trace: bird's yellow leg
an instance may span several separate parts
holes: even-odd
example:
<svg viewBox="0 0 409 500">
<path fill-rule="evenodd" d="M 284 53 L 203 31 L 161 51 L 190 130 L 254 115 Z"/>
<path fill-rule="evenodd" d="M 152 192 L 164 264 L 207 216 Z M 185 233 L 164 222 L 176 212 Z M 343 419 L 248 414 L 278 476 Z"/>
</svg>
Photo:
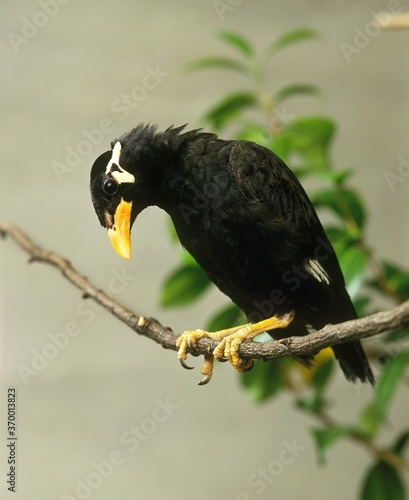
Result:
<svg viewBox="0 0 409 500">
<path fill-rule="evenodd" d="M 214 358 L 219 359 L 226 358 L 233 366 L 237 371 L 248 371 L 253 365 L 253 359 L 242 360 L 239 356 L 238 351 L 240 344 L 246 340 L 252 339 L 263 332 L 275 329 L 287 327 L 292 321 L 295 313 L 292 311 L 279 317 L 275 316 L 261 321 L 257 323 L 243 325 L 215 332 L 207 332 L 203 330 L 185 331 L 178 339 L 176 345 L 178 349 L 178 358 L 183 365 L 187 357 L 188 348 L 192 348 L 199 339 L 206 337 L 214 340 L 221 341 L 212 354 L 205 356 L 205 362 L 201 370 L 205 377 L 200 384 L 208 383 L 212 375 Z"/>
</svg>

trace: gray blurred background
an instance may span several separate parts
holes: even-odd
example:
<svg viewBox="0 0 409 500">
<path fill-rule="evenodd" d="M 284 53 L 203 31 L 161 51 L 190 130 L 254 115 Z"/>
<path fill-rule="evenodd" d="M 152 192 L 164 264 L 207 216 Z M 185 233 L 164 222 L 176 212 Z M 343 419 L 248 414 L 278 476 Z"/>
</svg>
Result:
<svg viewBox="0 0 409 500">
<path fill-rule="evenodd" d="M 409 161 L 408 125 L 409 107 L 409 30 L 376 32 L 347 59 L 340 46 L 354 45 L 354 39 L 380 11 L 409 10 L 408 1 L 244 1 L 160 2 L 151 0 L 15 2 L 4 0 L 1 5 L 1 77 L 2 115 L 0 220 L 18 224 L 38 243 L 69 258 L 77 269 L 136 312 L 156 317 L 176 331 L 202 326 L 212 310 L 227 300 L 215 290 L 190 309 L 165 311 L 158 306 L 158 291 L 165 276 L 177 264 L 178 248 L 168 242 L 166 215 L 154 208 L 142 213 L 133 229 L 133 259 L 129 263 L 117 257 L 93 212 L 88 191 L 89 170 L 95 158 L 109 147 L 109 142 L 142 121 L 158 123 L 160 128 L 187 123 L 196 128 L 203 112 L 228 90 L 245 88 L 246 82 L 230 72 L 203 72 L 186 76 L 180 68 L 194 58 L 229 51 L 214 36 L 221 29 L 238 31 L 250 38 L 260 50 L 271 40 L 294 28 L 307 27 L 319 30 L 323 38 L 288 49 L 275 59 L 271 74 L 276 89 L 287 83 L 310 82 L 325 90 L 321 98 L 299 98 L 288 103 L 288 111 L 296 115 L 323 114 L 335 119 L 339 125 L 333 156 L 338 168 L 355 167 L 352 183 L 363 193 L 370 207 L 369 240 L 379 255 L 406 264 L 409 245 L 407 226 L 409 177 L 402 177 L 392 190 L 385 179 L 385 171 L 397 174 L 402 158 Z M 345 441 L 335 446 L 325 467 L 318 466 L 309 432 L 316 423 L 296 411 L 288 395 L 256 407 L 241 390 L 238 378 L 229 365 L 219 365 L 210 385 L 198 388 L 200 360 L 191 360 L 197 370 L 183 371 L 174 352 L 166 351 L 152 341 L 137 336 L 104 311 L 96 310 L 52 268 L 37 264 L 27 265 L 27 257 L 10 240 L 1 244 L 1 347 L 0 438 L 1 498 L 8 498 L 4 475 L 6 458 L 5 414 L 7 386 L 18 387 L 18 489 L 13 498 L 36 500 L 68 498 L 229 499 L 353 499 L 371 459 L 365 450 Z M 338 374 L 333 384 L 335 419 L 352 421 L 371 391 L 367 387 L 357 390 Z M 392 419 L 384 437 L 408 420 L 407 394 L 400 394 L 392 407 Z M 121 103 L 123 95 L 144 84 L 153 71 L 157 82 L 144 92 L 135 90 L 131 105 Z M 55 353 L 48 345 L 64 331 L 77 334 Z M 67 156 L 73 149 L 81 151 L 61 175 L 56 174 L 55 165 L 67 165 Z M 53 358 L 42 365 L 35 354 L 48 348 Z M 121 286 L 113 279 L 124 274 L 128 277 Z M 292 458 L 287 465 L 279 461 L 283 455 Z M 267 468 L 269 479 L 259 479 Z"/>
</svg>

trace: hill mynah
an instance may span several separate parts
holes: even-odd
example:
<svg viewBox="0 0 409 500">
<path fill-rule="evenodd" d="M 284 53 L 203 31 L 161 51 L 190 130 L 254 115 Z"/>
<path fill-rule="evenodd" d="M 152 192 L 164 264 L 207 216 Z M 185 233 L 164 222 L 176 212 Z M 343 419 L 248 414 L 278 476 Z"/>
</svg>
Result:
<svg viewBox="0 0 409 500">
<path fill-rule="evenodd" d="M 90 186 L 93 204 L 100 222 L 108 231 L 108 235 L 116 251 L 126 259 L 130 258 L 130 230 L 138 214 L 148 206 L 155 205 L 166 211 L 172 219 L 181 244 L 189 251 L 213 283 L 244 311 L 249 324 L 217 332 L 188 331 L 180 336 L 177 343 L 179 360 L 184 364 L 189 348 L 193 349 L 196 341 L 205 336 L 221 341 L 211 356 L 205 356 L 203 384 L 211 379 L 214 359 L 228 359 L 237 370 L 246 371 L 252 367 L 254 361 L 238 357 L 238 348 L 241 342 L 267 331 L 275 339 L 298 335 L 305 335 L 328 324 L 334 324 L 358 317 L 346 289 L 343 275 L 333 248 L 306 193 L 295 175 L 272 151 L 252 142 L 241 140 L 221 140 L 216 135 L 198 130 L 184 131 L 184 126 L 159 132 L 156 126 L 140 124 L 135 128 L 112 142 L 111 149 L 99 156 L 92 167 Z M 334 354 L 348 380 L 374 383 L 374 377 L 360 342 L 356 340 L 333 346 Z M 302 356 L 299 360 L 307 365 L 311 365 L 312 357 Z"/>
</svg>

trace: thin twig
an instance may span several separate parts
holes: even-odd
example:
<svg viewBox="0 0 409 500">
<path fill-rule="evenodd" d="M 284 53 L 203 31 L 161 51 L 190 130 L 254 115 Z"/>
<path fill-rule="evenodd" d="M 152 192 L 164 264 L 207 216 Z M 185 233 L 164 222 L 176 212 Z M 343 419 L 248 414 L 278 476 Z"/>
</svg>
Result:
<svg viewBox="0 0 409 500">
<path fill-rule="evenodd" d="M 354 339 L 370 337 L 395 328 L 409 326 L 409 300 L 390 310 L 376 313 L 366 317 L 349 321 L 335 325 L 328 325 L 323 328 L 304 337 L 292 337 L 270 342 L 260 342 L 244 341 L 239 348 L 239 354 L 243 357 L 267 360 L 288 356 L 296 356 L 314 354 L 324 348 Z M 155 319 L 137 315 L 123 306 L 103 291 L 99 289 L 73 267 L 70 261 L 53 252 L 44 250 L 35 243 L 22 231 L 12 224 L 0 224 L 0 235 L 11 237 L 30 257 L 29 261 L 43 262 L 51 265 L 60 270 L 64 277 L 83 292 L 84 298 L 92 298 L 107 310 L 137 333 L 147 337 L 162 345 L 165 349 L 177 350 L 176 341 L 179 336 L 170 329 L 163 326 Z M 202 338 L 195 347 L 195 354 L 206 354 L 213 351 L 219 342 L 206 338 Z"/>
</svg>

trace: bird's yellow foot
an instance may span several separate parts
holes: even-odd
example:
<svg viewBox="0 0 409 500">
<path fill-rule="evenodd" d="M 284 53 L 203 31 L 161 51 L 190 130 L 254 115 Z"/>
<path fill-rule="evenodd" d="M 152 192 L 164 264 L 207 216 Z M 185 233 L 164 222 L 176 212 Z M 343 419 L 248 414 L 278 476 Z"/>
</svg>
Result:
<svg viewBox="0 0 409 500">
<path fill-rule="evenodd" d="M 185 331 L 178 339 L 176 345 L 178 349 L 178 358 L 184 367 L 189 368 L 185 363 L 189 349 L 193 350 L 196 342 L 205 337 L 221 342 L 215 349 L 212 354 L 205 355 L 205 361 L 200 372 L 206 377 L 198 384 L 203 385 L 209 382 L 213 371 L 214 359 L 223 360 L 227 359 L 237 371 L 242 372 L 250 370 L 254 363 L 253 359 L 241 359 L 238 352 L 241 343 L 269 330 L 287 327 L 292 321 L 295 313 L 292 311 L 280 317 L 274 317 L 252 324 L 243 325 L 215 332 L 207 332 L 203 330 Z"/>
</svg>

